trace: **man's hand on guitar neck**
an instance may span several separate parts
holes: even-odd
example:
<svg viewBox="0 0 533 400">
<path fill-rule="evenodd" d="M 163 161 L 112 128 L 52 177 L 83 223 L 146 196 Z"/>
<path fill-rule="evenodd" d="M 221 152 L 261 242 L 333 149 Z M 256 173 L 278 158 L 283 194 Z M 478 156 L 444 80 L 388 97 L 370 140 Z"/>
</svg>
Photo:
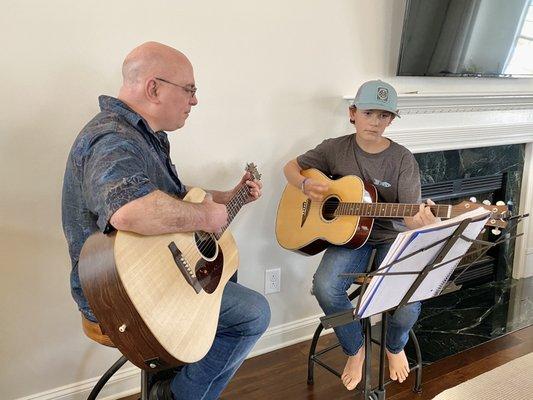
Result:
<svg viewBox="0 0 533 400">
<path fill-rule="evenodd" d="M 248 187 L 248 191 L 249 195 L 245 203 L 248 203 L 256 200 L 261 197 L 262 191 L 262 185 L 261 181 L 257 180 L 252 180 L 252 175 L 247 171 L 239 182 L 233 189 L 226 191 L 208 190 L 204 190 L 208 193 L 211 194 L 214 201 L 221 204 L 227 204 L 245 183 Z"/>
<path fill-rule="evenodd" d="M 257 200 L 262 194 L 262 182 L 258 180 L 252 179 L 250 172 L 246 172 L 241 180 L 231 192 L 233 196 L 240 188 L 244 184 L 248 186 L 248 191 L 249 195 L 246 202 L 247 203 Z"/>
<path fill-rule="evenodd" d="M 404 219 L 406 226 L 410 229 L 414 229 L 418 228 L 440 221 L 440 218 L 438 218 L 431 212 L 430 205 L 436 205 L 432 200 L 428 199 L 427 204 L 421 203 L 418 213 L 411 218 L 406 218 Z"/>
</svg>

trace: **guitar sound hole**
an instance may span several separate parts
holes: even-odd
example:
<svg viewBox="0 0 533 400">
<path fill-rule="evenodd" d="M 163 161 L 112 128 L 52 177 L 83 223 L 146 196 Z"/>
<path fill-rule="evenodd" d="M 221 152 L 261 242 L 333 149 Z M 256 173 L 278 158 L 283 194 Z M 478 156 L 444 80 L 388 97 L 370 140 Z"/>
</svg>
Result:
<svg viewBox="0 0 533 400">
<path fill-rule="evenodd" d="M 206 260 L 210 260 L 214 259 L 217 253 L 217 249 L 218 245 L 213 235 L 208 233 L 202 232 L 196 232 L 194 233 L 196 245 L 199 251 Z"/>
<path fill-rule="evenodd" d="M 330 221 L 336 218 L 335 214 L 334 214 L 340 202 L 340 200 L 336 197 L 329 197 L 324 203 L 322 209 L 322 215 L 325 220 Z"/>
</svg>

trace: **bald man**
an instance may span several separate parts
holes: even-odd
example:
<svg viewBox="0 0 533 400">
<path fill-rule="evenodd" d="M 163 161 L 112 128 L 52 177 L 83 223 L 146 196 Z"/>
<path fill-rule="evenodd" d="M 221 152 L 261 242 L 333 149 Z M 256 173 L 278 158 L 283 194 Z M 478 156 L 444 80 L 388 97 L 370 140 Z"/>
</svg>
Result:
<svg viewBox="0 0 533 400">
<path fill-rule="evenodd" d="M 261 196 L 261 184 L 246 174 L 233 189 L 226 191 L 208 190 L 209 195 L 201 204 L 182 201 L 188 190 L 179 178 L 175 167 L 170 158 L 170 146 L 165 131 L 173 131 L 183 127 L 193 106 L 197 105 L 196 89 L 192 65 L 184 54 L 160 43 L 148 42 L 134 49 L 125 59 L 123 65 L 123 83 L 117 99 L 106 95 L 99 97 L 101 111 L 84 127 L 74 142 L 68 158 L 63 184 L 62 215 L 64 232 L 68 243 L 72 266 L 71 277 L 71 292 L 85 318 L 97 322 L 80 286 L 78 271 L 79 254 L 86 239 L 95 232 L 109 233 L 115 230 L 129 231 L 145 235 L 198 231 L 217 232 L 226 225 L 228 216 L 226 204 L 243 182 L 249 186 L 250 202 Z M 217 332 L 213 345 L 207 355 L 199 362 L 185 366 L 171 380 L 155 382 L 150 391 L 150 400 L 217 399 L 256 342 L 266 329 L 270 319 L 270 310 L 266 299 L 258 293 L 242 286 L 233 279 L 224 288 Z"/>
</svg>

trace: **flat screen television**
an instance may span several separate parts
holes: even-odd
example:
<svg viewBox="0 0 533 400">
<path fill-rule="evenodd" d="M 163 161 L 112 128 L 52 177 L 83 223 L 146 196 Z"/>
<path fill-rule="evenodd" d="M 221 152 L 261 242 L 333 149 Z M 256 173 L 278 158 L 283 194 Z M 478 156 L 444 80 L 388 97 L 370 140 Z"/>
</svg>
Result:
<svg viewBox="0 0 533 400">
<path fill-rule="evenodd" d="M 464 77 L 533 77 L 533 0 L 407 0 L 397 73 L 398 76 L 441 76 Z"/>
</svg>

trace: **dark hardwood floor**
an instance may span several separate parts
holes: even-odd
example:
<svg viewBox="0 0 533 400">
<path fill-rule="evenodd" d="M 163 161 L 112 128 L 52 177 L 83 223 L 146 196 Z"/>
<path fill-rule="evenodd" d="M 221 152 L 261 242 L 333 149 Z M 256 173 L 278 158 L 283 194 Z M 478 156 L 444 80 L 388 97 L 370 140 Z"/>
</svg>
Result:
<svg viewBox="0 0 533 400">
<path fill-rule="evenodd" d="M 295 345 L 247 360 L 239 370 L 221 397 L 222 400 L 244 399 L 261 400 L 295 400 L 304 399 L 308 400 L 355 399 L 362 398 L 359 394 L 345 390 L 338 378 L 318 366 L 315 367 L 315 385 L 307 385 L 307 354 L 310 342 L 306 341 Z M 388 400 L 400 400 L 415 399 L 420 400 L 431 399 L 442 391 L 497 367 L 507 362 L 533 351 L 533 325 L 455 355 L 443 359 L 423 368 L 422 394 L 416 394 L 411 391 L 413 384 L 413 375 L 403 384 L 392 383 L 386 387 Z M 326 359 L 341 370 L 345 359 L 341 351 L 337 349 L 328 354 Z M 332 334 L 321 337 L 319 347 L 325 347 L 336 339 Z M 124 400 L 135 400 L 138 396 L 128 396 Z M 377 358 L 372 365 L 377 366 Z"/>
</svg>

